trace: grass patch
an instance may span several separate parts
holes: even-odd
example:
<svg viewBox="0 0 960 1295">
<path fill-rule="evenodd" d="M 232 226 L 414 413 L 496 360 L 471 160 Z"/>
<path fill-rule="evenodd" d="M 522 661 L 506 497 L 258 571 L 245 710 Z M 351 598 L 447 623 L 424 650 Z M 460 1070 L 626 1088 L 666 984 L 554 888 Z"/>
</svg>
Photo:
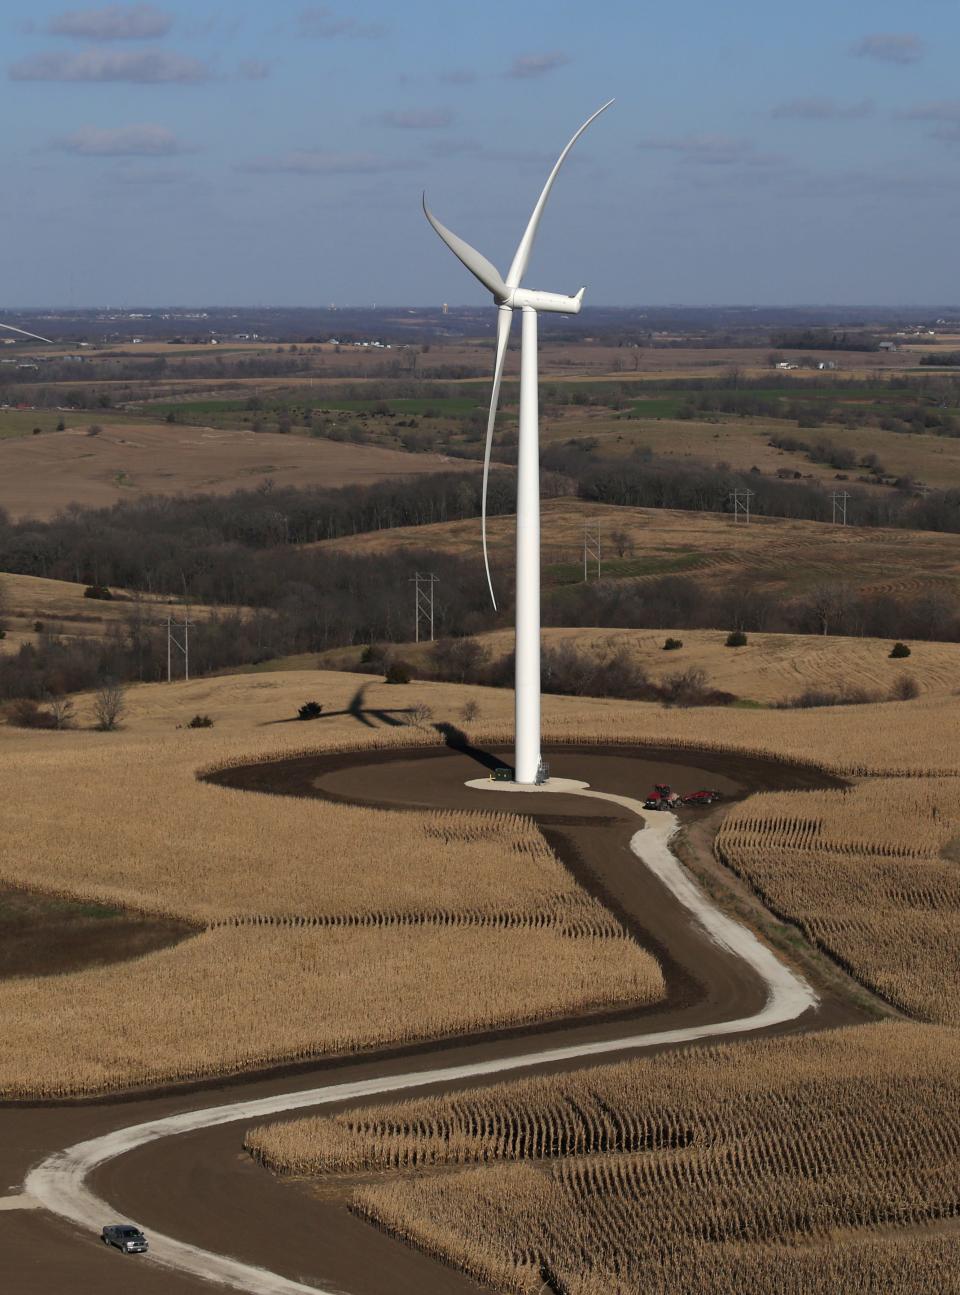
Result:
<svg viewBox="0 0 960 1295">
<path fill-rule="evenodd" d="M 667 555 L 657 555 L 604 559 L 601 566 L 603 577 L 624 578 L 666 574 L 697 569 L 707 562 L 704 554 L 693 552 L 684 552 Z M 583 564 L 570 562 L 544 565 L 543 572 L 545 583 L 553 585 L 567 585 L 583 582 Z"/>
</svg>

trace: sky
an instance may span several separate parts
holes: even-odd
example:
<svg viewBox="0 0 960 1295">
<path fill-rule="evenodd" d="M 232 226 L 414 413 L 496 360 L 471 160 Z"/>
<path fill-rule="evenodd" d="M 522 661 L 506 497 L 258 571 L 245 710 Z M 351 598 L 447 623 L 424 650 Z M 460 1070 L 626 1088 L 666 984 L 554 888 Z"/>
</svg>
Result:
<svg viewBox="0 0 960 1295">
<path fill-rule="evenodd" d="M 953 255 L 960 210 L 960 7 L 952 0 L 809 0 L 799 5 L 707 0 L 518 0 L 301 3 L 297 0 L 186 0 L 66 7 L 61 0 L 5 0 L 0 8 L 0 306 L 480 304 L 486 294 L 429 230 L 419 205 L 424 189 L 437 216 L 505 271 L 552 161 L 581 121 L 609 97 L 617 101 L 580 140 L 556 183 L 525 285 L 563 293 L 587 284 L 587 304 L 950 304 L 960 299 Z"/>
</svg>

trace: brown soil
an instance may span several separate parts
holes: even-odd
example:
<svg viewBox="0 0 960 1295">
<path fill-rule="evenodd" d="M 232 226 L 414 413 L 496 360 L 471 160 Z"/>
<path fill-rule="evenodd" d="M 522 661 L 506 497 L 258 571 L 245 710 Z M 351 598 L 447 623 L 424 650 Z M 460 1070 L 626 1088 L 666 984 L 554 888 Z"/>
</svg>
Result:
<svg viewBox="0 0 960 1295">
<path fill-rule="evenodd" d="M 316 757 L 223 771 L 210 781 L 263 792 L 322 796 L 396 808 L 451 807 L 529 812 L 539 806 L 537 820 L 579 880 L 612 907 L 641 940 L 662 957 L 670 986 L 670 999 L 647 1010 L 546 1024 L 535 1031 L 518 1030 L 312 1065 L 306 1072 L 238 1079 L 200 1093 L 179 1091 L 76 1105 L 0 1108 L 0 1173 L 5 1184 L 15 1184 L 38 1158 L 84 1138 L 169 1113 L 311 1086 L 513 1055 L 533 1033 L 538 1047 L 615 1038 L 637 1032 L 741 1016 L 759 1008 L 765 994 L 753 974 L 713 944 L 628 850 L 638 819 L 614 805 L 557 795 L 535 806 L 513 793 L 471 790 L 462 784 L 483 772 L 483 762 L 502 763 L 506 753 L 434 750 Z M 145 1226 L 296 1278 L 361 1295 L 474 1295 L 481 1287 L 352 1217 L 341 1188 L 319 1198 L 309 1184 L 278 1180 L 255 1165 L 241 1149 L 247 1119 L 237 1123 L 161 1140 L 104 1165 L 92 1178 L 93 1189 Z M 547 753 L 555 774 L 587 780 L 596 788 L 641 797 L 652 782 L 665 778 L 683 789 L 717 785 L 733 798 L 767 787 L 836 785 L 819 774 L 742 759 L 672 752 L 558 748 Z M 84 1237 L 44 1214 L 0 1213 L 0 1262 L 18 1295 L 60 1295 L 66 1289 L 95 1289 L 105 1295 L 128 1295 L 132 1260 L 107 1254 L 93 1237 Z M 822 1028 L 864 1019 L 864 1012 L 835 990 L 822 988 L 821 1007 L 786 1030 Z M 137 1291 L 186 1295 L 206 1289 L 195 1281 L 139 1264 Z M 693 849 L 709 848 L 709 833 L 696 833 Z"/>
<path fill-rule="evenodd" d="M 0 977 L 53 975 L 132 959 L 172 944 L 194 933 L 194 928 L 183 922 L 141 915 L 93 903 L 75 903 L 0 885 Z"/>
</svg>

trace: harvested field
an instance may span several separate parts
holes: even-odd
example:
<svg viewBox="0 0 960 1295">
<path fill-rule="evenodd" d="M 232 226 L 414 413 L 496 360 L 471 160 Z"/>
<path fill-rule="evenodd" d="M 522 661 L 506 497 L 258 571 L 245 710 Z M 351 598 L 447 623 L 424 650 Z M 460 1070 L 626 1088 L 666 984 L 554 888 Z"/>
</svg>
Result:
<svg viewBox="0 0 960 1295">
<path fill-rule="evenodd" d="M 960 1026 L 960 779 L 871 780 L 850 790 L 763 794 L 731 810 L 718 833 L 717 850 L 724 861 L 748 882 L 772 909 L 797 924 L 808 939 L 849 968 L 858 979 L 910 1014 L 928 1021 Z"/>
<path fill-rule="evenodd" d="M 133 423 L 108 425 L 94 438 L 80 428 L 21 439 L 0 440 L 0 505 L 14 518 L 47 519 L 73 502 L 89 507 L 109 506 L 123 499 L 146 494 L 225 493 L 254 486 L 268 476 L 278 485 L 338 487 L 458 468 L 469 471 L 476 466 L 430 454 L 410 454 L 397 450 L 276 434 Z"/>
<path fill-rule="evenodd" d="M 544 627 L 541 641 L 549 650 L 568 644 L 599 661 L 624 652 L 660 685 L 675 671 L 703 670 L 709 687 L 766 704 L 792 700 L 809 688 L 834 693 L 857 688 L 887 698 L 893 685 L 905 674 L 915 681 L 919 693 L 951 697 L 960 682 L 960 643 L 913 642 L 910 660 L 889 659 L 891 641 L 858 637 L 749 633 L 747 645 L 734 651 L 725 646 L 726 632 L 714 630 L 650 630 Z M 513 650 L 513 631 L 502 630 L 475 636 L 495 660 Z M 318 660 L 327 667 L 350 669 L 360 661 L 360 648 L 338 648 L 322 653 Z M 416 667 L 429 664 L 432 645 L 410 643 L 395 646 L 395 654 Z M 665 653 L 663 647 L 666 637 L 681 639 L 683 648 Z"/>
<path fill-rule="evenodd" d="M 142 975 L 144 1011 L 159 1009 L 160 981 L 152 966 L 181 966 L 209 1023 L 201 1053 L 186 1047 L 161 1059 L 169 1074 L 218 1073 L 269 1056 L 276 1013 L 261 1023 L 240 995 L 242 957 L 270 969 L 273 1000 L 300 998 L 334 939 L 355 939 L 372 961 L 356 964 L 353 982 L 362 995 L 363 965 L 374 967 L 383 1003 L 403 980 L 406 952 L 419 947 L 422 977 L 449 980 L 450 941 L 462 938 L 461 979 L 479 975 L 494 938 L 516 951 L 508 982 L 487 1019 L 473 999 L 461 998 L 462 1030 L 529 1018 L 531 994 L 549 962 L 558 1005 L 614 1003 L 662 992 L 657 965 L 571 880 L 533 828 L 505 813 L 490 839 L 488 819 L 470 813 L 407 815 L 314 800 L 262 797 L 198 782 L 197 769 L 346 747 L 421 746 L 437 742 L 435 731 L 402 722 L 420 702 L 432 708 L 435 722 L 459 724 L 466 701 L 481 706 L 471 734 L 478 741 L 509 742 L 512 693 L 451 685 L 412 684 L 399 690 L 363 677 L 312 672 L 227 677 L 130 689 L 125 729 L 115 734 L 0 730 L 0 768 L 5 794 L 5 830 L 0 846 L 0 882 L 72 901 L 91 902 L 200 925 L 205 932 L 164 951 L 97 975 L 97 985 L 121 986 Z M 910 702 L 813 712 L 671 711 L 649 704 L 547 697 L 544 710 L 547 740 L 737 751 L 849 773 L 960 773 L 960 700 L 933 697 Z M 0 1004 L 11 1025 L 1 1081 L 5 1092 L 78 1091 L 106 1084 L 100 1058 L 123 1056 L 121 1024 L 91 1027 L 97 994 L 76 995 L 73 976 L 52 976 L 30 989 L 29 1012 Z M 346 1038 L 318 1014 L 312 1037 L 276 1023 L 276 1055 L 321 1055 Z M 367 1042 L 384 1042 L 388 1020 L 396 1040 L 410 1039 L 451 1019 L 441 1001 L 428 1028 L 419 1013 L 367 1020 Z M 145 1082 L 145 1064 L 130 1039 L 126 1073 L 118 1067 L 109 1083 Z M 321 697 L 327 713 L 309 726 L 288 721 L 305 697 Z M 256 1045 L 220 1033 L 215 1022 L 232 1018 L 255 1030 Z M 287 944 L 292 957 L 258 962 L 267 939 Z M 213 730 L 178 729 L 198 709 L 215 718 Z M 40 1019 L 62 1023 L 31 1060 Z M 221 981 L 222 949 L 235 950 L 237 974 Z M 361 1020 L 361 1004 L 343 995 L 344 1020 Z"/>
<path fill-rule="evenodd" d="M 185 604 L 179 600 L 158 595 L 134 594 L 113 590 L 115 597 L 111 601 L 84 597 L 85 585 L 71 582 L 26 575 L 0 572 L 0 601 L 3 607 L 3 618 L 9 626 L 7 637 L 0 641 L 0 653 L 13 651 L 26 642 L 35 642 L 37 633 L 36 622 L 40 621 L 45 632 L 65 638 L 103 638 L 122 627 L 130 618 L 139 617 L 150 623 L 160 623 L 169 615 L 180 621 L 187 612 L 194 619 L 205 618 L 225 610 L 197 604 Z"/>
<path fill-rule="evenodd" d="M 605 909 L 578 886 L 530 822 L 515 815 L 453 812 L 411 816 L 320 801 L 254 797 L 197 781 L 197 769 L 271 751 L 293 754 L 306 739 L 300 723 L 268 738 L 256 728 L 290 715 L 303 688 L 317 686 L 316 674 L 282 687 L 255 678 L 136 688 L 127 730 L 116 734 L 0 732 L 0 757 L 6 798 L 0 876 L 7 885 L 63 900 L 112 906 L 202 928 L 191 939 L 115 967 L 0 984 L 0 1006 L 8 1046 L 0 1060 L 0 1092 L 6 1096 L 61 1095 L 213 1074 L 315 1056 L 660 999 L 665 988 L 660 968 Z M 233 734 L 176 729 L 168 706 L 191 708 L 200 700 L 220 719 L 216 702 L 231 707 Z M 312 728 L 316 749 L 363 743 L 365 729 L 345 708 Z M 155 1024 L 140 1037 L 107 1008 L 119 997 Z M 391 745 L 421 745 L 429 736 L 408 725 L 391 735 Z M 310 1011 L 277 1012 L 277 1003 L 311 1003 Z M 342 676 L 331 676 L 344 704 L 351 693 Z M 384 744 L 374 730 L 365 745 Z"/>
<path fill-rule="evenodd" d="M 955 1235 L 890 1237 L 889 1230 L 950 1220 L 957 1215 L 960 1055 L 952 1030 L 887 1022 L 814 1035 L 679 1052 L 603 1068 L 532 1079 L 461 1094 L 394 1103 L 257 1128 L 247 1134 L 247 1149 L 280 1173 L 390 1175 L 354 1191 L 354 1208 L 386 1229 L 499 1291 L 536 1293 L 546 1282 L 572 1295 L 792 1291 L 947 1291 L 959 1248 Z"/>
<path fill-rule="evenodd" d="M 874 593 L 960 592 L 960 549 L 952 535 L 898 529 L 845 527 L 801 520 L 754 517 L 748 526 L 724 515 L 673 510 L 629 508 L 561 498 L 542 501 L 544 584 L 569 584 L 583 580 L 583 523 L 600 524 L 604 579 L 653 579 L 663 575 L 706 575 L 715 583 L 749 582 L 752 587 L 790 595 L 807 592 L 821 585 L 843 583 L 852 590 Z M 321 546 L 353 552 L 376 552 L 398 548 L 442 550 L 457 554 L 480 555 L 480 526 L 476 518 L 464 521 L 395 529 L 321 542 Z M 488 519 L 488 535 L 495 560 L 510 561 L 515 538 L 515 517 L 497 516 Z M 609 537 L 618 530 L 625 533 L 633 550 L 622 558 L 616 557 Z"/>
</svg>

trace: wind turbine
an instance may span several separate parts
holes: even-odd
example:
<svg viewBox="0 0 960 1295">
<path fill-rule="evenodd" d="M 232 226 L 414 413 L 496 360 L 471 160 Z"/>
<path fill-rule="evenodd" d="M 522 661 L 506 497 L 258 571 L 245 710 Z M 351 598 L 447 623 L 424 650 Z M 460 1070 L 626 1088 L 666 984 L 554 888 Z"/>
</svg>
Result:
<svg viewBox="0 0 960 1295">
<path fill-rule="evenodd" d="M 52 340 L 16 327 L 6 324 L 0 323 L 0 328 L 48 343 L 53 344 Z"/>
<path fill-rule="evenodd" d="M 493 607 L 497 608 L 490 571 L 486 529 L 487 497 L 492 441 L 506 351 L 514 310 L 521 310 L 521 361 L 517 496 L 516 563 L 515 716 L 515 782 L 534 785 L 541 778 L 540 671 L 540 523 L 538 397 L 538 312 L 578 314 L 585 288 L 570 296 L 521 288 L 543 211 L 558 173 L 570 150 L 591 123 L 615 101 L 610 100 L 584 122 L 566 145 L 548 177 L 505 277 L 480 253 L 436 220 L 423 198 L 423 210 L 433 229 L 464 265 L 492 294 L 498 308 L 495 368 L 487 425 L 483 471 L 481 520 L 484 561 Z"/>
</svg>

